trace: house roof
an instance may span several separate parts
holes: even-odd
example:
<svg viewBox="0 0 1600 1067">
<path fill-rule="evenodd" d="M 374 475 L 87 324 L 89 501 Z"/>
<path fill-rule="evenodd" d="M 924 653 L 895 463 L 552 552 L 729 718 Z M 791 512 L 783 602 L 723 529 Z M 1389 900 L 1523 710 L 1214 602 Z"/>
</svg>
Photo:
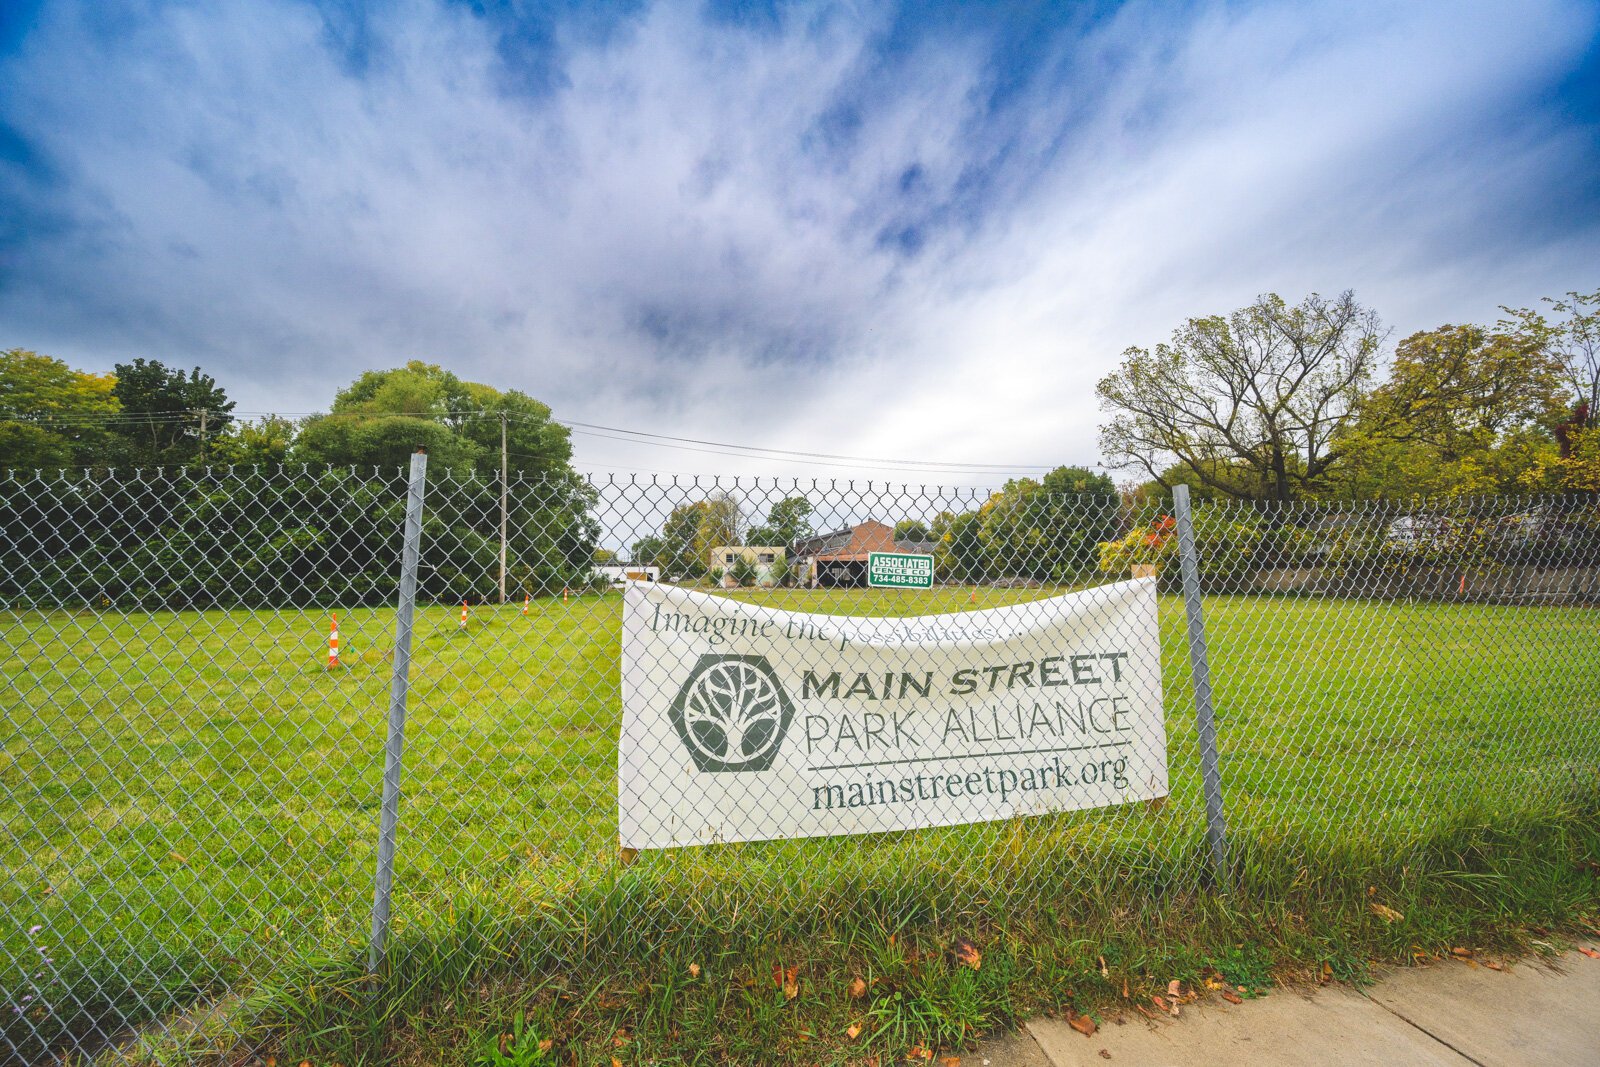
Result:
<svg viewBox="0 0 1600 1067">
<path fill-rule="evenodd" d="M 828 532 L 799 541 L 794 545 L 793 554 L 798 557 L 813 557 L 819 561 L 840 562 L 864 562 L 871 552 L 910 554 L 932 553 L 932 542 L 916 541 L 896 541 L 893 536 L 893 527 L 875 520 L 868 520 L 854 526 Z"/>
</svg>

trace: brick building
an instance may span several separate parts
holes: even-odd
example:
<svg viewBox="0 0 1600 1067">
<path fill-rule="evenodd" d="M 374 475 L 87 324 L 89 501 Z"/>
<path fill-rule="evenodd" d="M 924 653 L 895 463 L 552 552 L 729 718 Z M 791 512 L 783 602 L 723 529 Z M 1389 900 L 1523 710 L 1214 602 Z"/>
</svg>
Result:
<svg viewBox="0 0 1600 1067">
<path fill-rule="evenodd" d="M 796 542 L 790 553 L 796 584 L 814 587 L 857 587 L 867 585 L 867 562 L 871 552 L 903 554 L 933 554 L 933 542 L 895 540 L 893 526 L 874 520 L 869 520 L 850 527 L 818 535 Z"/>
</svg>

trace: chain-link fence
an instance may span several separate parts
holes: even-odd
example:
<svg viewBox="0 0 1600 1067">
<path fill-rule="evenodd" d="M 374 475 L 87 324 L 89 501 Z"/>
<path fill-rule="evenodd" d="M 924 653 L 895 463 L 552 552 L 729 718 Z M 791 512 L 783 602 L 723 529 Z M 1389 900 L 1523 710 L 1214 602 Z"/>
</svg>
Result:
<svg viewBox="0 0 1600 1067">
<path fill-rule="evenodd" d="M 266 1039 L 251 1009 L 261 991 L 295 973 L 363 967 L 372 952 L 463 942 L 514 922 L 521 951 L 555 961 L 649 944 L 666 930 L 794 931 L 856 908 L 894 914 L 995 916 L 1094 897 L 1208 892 L 1326 865 L 1405 862 L 1454 825 L 1592 816 L 1600 789 L 1600 510 L 1591 499 L 1329 504 L 1129 501 L 1110 494 L 1053 495 L 1024 482 L 996 491 L 851 483 L 631 478 L 510 482 L 449 473 L 272 470 L 0 475 L 0 814 L 0 1052 L 19 1063 L 148 1047 L 249 1048 Z M 763 612 L 878 620 L 1000 611 L 1019 627 L 1005 671 L 975 676 L 1022 708 L 1041 701 L 1059 643 L 1028 647 L 1027 625 L 1058 611 L 1059 596 L 1156 577 L 1156 630 L 1165 745 L 1168 798 L 922 829 L 618 853 L 618 783 L 624 583 L 693 590 Z M 872 555 L 932 558 L 928 588 L 873 588 Z M 948 666 L 949 646 L 935 642 L 898 664 L 899 696 Z M 724 756 L 762 748 L 753 725 L 699 733 L 701 747 Z M 867 747 L 865 720 L 817 727 L 819 744 Z M 1105 800 L 1150 767 L 1101 762 Z M 756 630 L 744 647 L 778 659 L 791 647 Z M 422 496 L 407 553 L 408 491 Z"/>
</svg>

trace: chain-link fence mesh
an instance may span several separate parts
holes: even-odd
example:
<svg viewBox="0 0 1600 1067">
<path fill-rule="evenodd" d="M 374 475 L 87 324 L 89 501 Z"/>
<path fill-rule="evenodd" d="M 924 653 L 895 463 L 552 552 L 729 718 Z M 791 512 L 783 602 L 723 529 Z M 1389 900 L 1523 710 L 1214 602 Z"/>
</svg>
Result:
<svg viewBox="0 0 1600 1067">
<path fill-rule="evenodd" d="M 434 470 L 427 478 L 409 684 L 391 943 L 460 942 L 514 920 L 526 952 L 561 959 L 649 944 L 668 930 L 802 931 L 844 911 L 997 917 L 1098 895 L 1208 892 L 1213 885 L 1175 521 L 1166 505 L 1103 494 L 1051 495 L 1022 483 L 991 490 L 721 479 L 489 480 Z M 163 1044 L 252 1047 L 251 996 L 286 975 L 366 960 L 407 493 L 403 472 L 277 470 L 0 475 L 1 850 L 0 1053 L 20 1062 Z M 1412 505 L 1196 503 L 1193 522 L 1219 737 L 1230 878 L 1323 865 L 1404 861 L 1451 826 L 1555 817 L 1600 795 L 1600 511 L 1592 500 L 1490 500 Z M 1130 578 L 1157 575 L 1169 799 L 915 831 L 650 851 L 626 865 L 618 853 L 617 778 L 622 582 L 661 582 L 778 610 L 865 618 L 956 614 L 1039 602 Z M 934 556 L 932 589 L 864 588 L 869 551 Z"/>
</svg>

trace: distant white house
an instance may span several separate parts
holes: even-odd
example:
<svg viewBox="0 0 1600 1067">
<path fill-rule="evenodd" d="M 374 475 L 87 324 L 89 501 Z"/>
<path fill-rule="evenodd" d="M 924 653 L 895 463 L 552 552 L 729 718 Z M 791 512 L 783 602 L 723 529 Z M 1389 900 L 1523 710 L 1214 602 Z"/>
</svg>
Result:
<svg viewBox="0 0 1600 1067">
<path fill-rule="evenodd" d="M 661 574 L 659 566 L 630 563 L 597 564 L 594 569 L 595 576 L 608 581 L 613 587 L 622 588 L 628 580 L 651 582 L 659 582 Z"/>
<path fill-rule="evenodd" d="M 716 546 L 711 549 L 709 560 L 710 568 L 722 572 L 722 584 L 731 589 L 739 584 L 733 572 L 741 561 L 750 568 L 751 575 L 758 585 L 769 586 L 774 585 L 779 571 L 784 568 L 787 555 L 785 546 Z"/>
</svg>

